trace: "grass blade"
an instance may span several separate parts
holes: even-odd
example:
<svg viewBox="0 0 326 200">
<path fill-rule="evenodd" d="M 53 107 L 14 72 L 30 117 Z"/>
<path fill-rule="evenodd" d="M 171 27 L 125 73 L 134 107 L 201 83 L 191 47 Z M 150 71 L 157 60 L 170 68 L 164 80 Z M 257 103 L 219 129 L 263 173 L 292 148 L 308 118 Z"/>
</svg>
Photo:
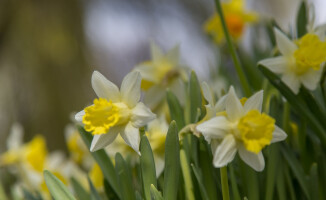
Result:
<svg viewBox="0 0 326 200">
<path fill-rule="evenodd" d="M 206 191 L 205 186 L 202 179 L 202 173 L 201 175 L 200 171 L 195 165 L 191 164 L 193 170 L 197 181 L 199 186 L 200 191 L 202 199 L 210 200 L 209 199 L 209 198 Z"/>
<path fill-rule="evenodd" d="M 165 161 L 164 180 L 163 197 L 167 200 L 173 200 L 177 198 L 177 193 L 179 184 L 180 168 L 179 142 L 177 126 L 175 121 L 172 121 L 169 127 L 168 132 L 166 137 L 165 148 Z"/>
<path fill-rule="evenodd" d="M 79 200 L 88 200 L 90 199 L 90 195 L 89 194 L 79 182 L 73 177 L 71 179 L 71 183 L 73 187 L 73 191 L 74 189 L 75 194 Z"/>
<path fill-rule="evenodd" d="M 178 130 L 180 130 L 185 126 L 184 113 L 184 112 L 181 106 L 179 101 L 175 95 L 169 90 L 167 90 L 167 100 L 169 108 L 170 113 L 171 115 L 171 119 L 176 121 L 178 128 Z"/>
<path fill-rule="evenodd" d="M 154 185 L 151 185 L 150 187 L 151 199 L 154 200 L 163 200 L 163 198 L 161 192 L 158 191 Z"/>
<path fill-rule="evenodd" d="M 197 77 L 194 71 L 192 71 L 190 75 L 189 86 L 189 97 L 191 101 L 190 102 L 190 123 L 195 123 L 198 118 L 198 109 L 200 109 L 201 111 L 202 106 L 202 98 L 200 85 L 198 81 Z M 201 113 L 203 112 L 199 112 Z"/>
<path fill-rule="evenodd" d="M 141 173 L 142 177 L 143 189 L 144 195 L 146 200 L 150 200 L 151 198 L 150 188 L 153 184 L 156 188 L 157 186 L 156 173 L 154 159 L 152 150 L 149 142 L 146 136 L 144 134 L 141 139 L 140 146 L 140 150 L 141 154 L 140 159 Z"/>
<path fill-rule="evenodd" d="M 46 170 L 43 172 L 44 176 L 45 182 L 52 196 L 55 200 L 75 200 L 74 196 L 70 193 L 66 186 L 56 177 L 50 172 Z"/>
<path fill-rule="evenodd" d="M 101 198 L 99 194 L 95 188 L 93 183 L 92 182 L 89 177 L 87 177 L 88 181 L 91 194 L 91 198 L 89 199 L 94 200 L 101 200 Z"/>
</svg>

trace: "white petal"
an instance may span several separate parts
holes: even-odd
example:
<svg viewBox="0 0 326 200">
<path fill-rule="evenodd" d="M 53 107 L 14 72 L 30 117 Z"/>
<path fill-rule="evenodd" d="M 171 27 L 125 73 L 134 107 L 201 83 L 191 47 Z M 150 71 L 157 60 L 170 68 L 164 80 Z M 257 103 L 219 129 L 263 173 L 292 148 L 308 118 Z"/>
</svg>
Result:
<svg viewBox="0 0 326 200">
<path fill-rule="evenodd" d="M 96 71 L 94 71 L 92 75 L 92 86 L 95 92 L 98 97 L 107 99 L 108 100 L 112 100 L 112 102 L 116 102 L 120 101 L 120 93 L 118 87 L 113 83 L 104 77 L 100 72 Z"/>
<path fill-rule="evenodd" d="M 218 168 L 225 166 L 233 160 L 236 154 L 237 150 L 236 145 L 236 141 L 233 135 L 232 134 L 228 134 L 228 135 L 224 137 L 223 141 L 219 144 L 214 153 L 214 157 L 213 162 L 214 166 Z"/>
<path fill-rule="evenodd" d="M 160 157 L 159 155 L 154 155 L 154 159 L 156 172 L 156 176 L 157 178 L 161 175 L 163 171 L 165 166 L 165 162 L 164 157 Z"/>
<path fill-rule="evenodd" d="M 285 140 L 287 137 L 287 135 L 282 129 L 275 125 L 275 129 L 273 133 L 273 137 L 271 141 L 271 143 L 273 143 Z"/>
<path fill-rule="evenodd" d="M 311 69 L 303 75 L 300 78 L 300 80 L 305 87 L 310 90 L 315 90 L 317 87 L 321 77 L 323 68 L 319 69 L 321 70 L 316 71 L 312 69 Z"/>
<path fill-rule="evenodd" d="M 292 91 L 293 93 L 298 94 L 300 86 L 300 82 L 298 78 L 295 74 L 289 73 L 285 74 L 284 74 L 281 79 Z"/>
<path fill-rule="evenodd" d="M 236 95 L 233 86 L 231 86 L 228 93 L 226 101 L 226 110 L 228 118 L 230 121 L 234 121 L 238 119 L 243 116 L 244 112 L 243 106 L 242 105 L 240 101 Z"/>
<path fill-rule="evenodd" d="M 158 60 L 162 58 L 163 54 L 162 50 L 158 47 L 158 45 L 153 42 L 151 42 L 150 46 L 151 50 L 151 54 L 153 61 L 154 61 Z"/>
<path fill-rule="evenodd" d="M 166 89 L 164 88 L 159 85 L 155 85 L 152 87 L 145 93 L 144 98 L 143 100 L 145 104 L 149 107 L 153 109 L 157 106 L 164 100 L 166 93 Z"/>
<path fill-rule="evenodd" d="M 220 139 L 224 138 L 227 133 L 228 133 L 230 129 L 228 120 L 223 116 L 219 116 L 221 117 L 215 117 L 196 126 L 196 129 L 200 132 L 201 132 L 205 139 L 206 139 L 209 143 L 211 139 Z"/>
<path fill-rule="evenodd" d="M 140 155 L 139 149 L 140 137 L 138 128 L 133 127 L 130 121 L 125 128 L 124 132 L 123 132 L 120 134 L 121 136 L 127 144 L 128 145 L 132 148 Z"/>
<path fill-rule="evenodd" d="M 132 110 L 132 114 L 131 119 L 132 125 L 137 128 L 143 127 L 144 126 L 157 117 L 156 116 L 156 115 L 152 113 L 150 109 L 147 107 L 141 102 L 139 102 Z"/>
<path fill-rule="evenodd" d="M 114 141 L 118 134 L 122 132 L 124 130 L 124 126 L 115 126 L 110 128 L 108 133 L 104 134 L 96 135 L 94 136 L 91 144 L 90 151 L 93 152 L 103 148 L 110 144 Z"/>
<path fill-rule="evenodd" d="M 287 57 L 283 56 L 277 56 L 279 57 L 269 58 L 265 59 L 261 61 L 259 61 L 259 65 L 260 64 L 264 66 L 270 70 L 275 73 L 282 73 L 286 71 L 289 65 L 289 59 Z"/>
<path fill-rule="evenodd" d="M 75 120 L 79 122 L 82 122 L 83 118 L 84 114 L 85 116 L 85 111 L 83 110 L 79 112 L 75 115 Z"/>
<path fill-rule="evenodd" d="M 139 71 L 141 73 L 141 77 L 145 80 L 156 83 L 157 83 L 161 80 L 157 80 L 156 76 L 155 75 L 157 72 L 157 68 L 155 67 L 150 63 L 144 62 L 146 63 L 142 63 L 136 66 L 134 70 L 137 71 Z"/>
<path fill-rule="evenodd" d="M 179 56 L 180 52 L 179 49 L 179 45 L 176 46 L 167 52 L 166 57 L 172 64 L 176 64 L 176 66 L 179 62 Z"/>
<path fill-rule="evenodd" d="M 215 107 L 216 112 L 220 112 L 224 110 L 225 110 L 226 101 L 227 99 L 227 95 L 226 95 L 222 96 L 222 97 L 217 100 L 219 101 L 215 104 L 214 108 Z"/>
<path fill-rule="evenodd" d="M 275 28 L 274 29 L 275 36 L 276 38 L 276 42 L 279 49 L 282 54 L 282 55 L 287 56 L 292 56 L 294 52 L 297 48 L 297 46 L 283 33 L 279 30 Z"/>
<path fill-rule="evenodd" d="M 263 156 L 262 152 L 260 152 L 257 154 L 251 152 L 246 150 L 245 148 L 242 144 L 238 146 L 239 154 L 240 158 L 247 164 L 255 170 L 260 172 L 261 171 L 264 169 L 265 165 L 264 157 Z"/>
<path fill-rule="evenodd" d="M 260 91 L 251 96 L 245 103 L 244 107 L 245 113 L 251 110 L 259 110 L 261 112 L 263 100 L 263 90 Z"/>
<path fill-rule="evenodd" d="M 24 132 L 22 125 L 18 123 L 14 123 L 11 128 L 9 136 L 7 140 L 7 149 L 10 150 L 14 150 L 18 149 L 22 146 L 23 142 L 23 138 Z"/>
<path fill-rule="evenodd" d="M 140 90 L 141 82 L 141 77 L 140 72 L 134 71 L 133 71 L 128 74 L 125 77 L 122 82 L 121 89 L 121 94 L 123 102 L 124 102 L 131 108 L 135 106 L 140 99 L 140 95 L 141 89 Z"/>
<path fill-rule="evenodd" d="M 203 95 L 210 105 L 214 105 L 215 103 L 215 101 L 213 93 L 211 89 L 206 82 L 202 82 L 201 84 L 201 88 L 203 93 Z"/>
</svg>

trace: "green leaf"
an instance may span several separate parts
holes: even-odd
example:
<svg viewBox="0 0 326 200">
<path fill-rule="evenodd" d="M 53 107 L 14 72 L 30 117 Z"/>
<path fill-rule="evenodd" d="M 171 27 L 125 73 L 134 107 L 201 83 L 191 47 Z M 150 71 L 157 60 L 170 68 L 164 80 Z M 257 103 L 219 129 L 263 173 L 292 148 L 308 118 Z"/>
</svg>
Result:
<svg viewBox="0 0 326 200">
<path fill-rule="evenodd" d="M 198 109 L 201 110 L 202 106 L 202 98 L 200 85 L 197 78 L 196 74 L 193 70 L 190 75 L 189 85 L 189 89 L 190 107 L 190 123 L 195 123 L 198 119 Z M 201 114 L 200 112 L 199 114 Z"/>
<path fill-rule="evenodd" d="M 0 199 L 7 200 L 8 199 L 5 193 L 1 182 L 0 183 Z"/>
<path fill-rule="evenodd" d="M 90 195 L 89 194 L 79 182 L 73 177 L 72 176 L 71 181 L 73 188 L 75 194 L 79 200 L 88 200 L 90 199 Z"/>
<path fill-rule="evenodd" d="M 270 154 L 268 158 L 267 165 L 267 169 L 266 186 L 266 190 L 265 199 L 268 200 L 272 200 L 274 196 L 274 190 L 276 178 L 276 174 L 277 168 L 279 161 L 279 145 L 277 144 L 273 144 L 270 148 Z"/>
<path fill-rule="evenodd" d="M 207 142 L 205 141 L 203 137 L 200 138 L 199 151 L 199 165 L 201 169 L 202 173 L 203 184 L 204 182 L 208 197 L 212 200 L 217 199 L 218 199 L 217 194 L 217 187 L 216 183 L 214 179 L 214 169 L 212 163 L 212 158 L 211 151 L 208 146 Z"/>
<path fill-rule="evenodd" d="M 269 79 L 269 80 L 280 92 L 288 101 L 291 105 L 293 109 L 294 110 L 298 112 L 310 125 L 311 127 L 316 133 L 324 146 L 326 146 L 326 131 L 316 118 L 310 111 L 307 107 L 304 100 L 299 96 L 294 94 L 280 79 L 279 77 L 275 75 L 275 74 L 265 67 L 261 65 L 258 65 L 259 69 L 261 70 L 265 77 Z"/>
<path fill-rule="evenodd" d="M 297 17 L 297 23 L 296 21 L 297 27 L 297 31 L 298 39 L 307 33 L 307 27 L 308 17 L 307 12 L 306 5 L 305 1 L 302 1 L 302 2 L 299 9 Z"/>
<path fill-rule="evenodd" d="M 302 167 L 299 162 L 295 157 L 290 149 L 284 145 L 283 145 L 281 149 L 283 154 L 291 169 L 294 175 L 298 181 L 300 185 L 302 190 L 308 199 L 310 199 L 309 190 L 307 184 L 307 182 L 305 178 L 306 176 Z"/>
<path fill-rule="evenodd" d="M 186 156 L 185 152 L 182 148 L 180 151 L 180 160 L 183 177 L 185 184 L 185 188 L 186 198 L 189 200 L 194 200 L 194 190 L 193 186 L 192 179 L 188 162 Z"/>
<path fill-rule="evenodd" d="M 35 194 L 33 194 L 33 193 L 29 191 L 24 188 L 23 189 L 24 200 L 42 200 L 42 198 L 39 193 Z"/>
<path fill-rule="evenodd" d="M 170 113 L 171 115 L 171 119 L 176 121 L 179 130 L 180 130 L 185 126 L 184 113 L 179 101 L 175 95 L 169 90 L 167 90 L 167 100 L 169 108 Z"/>
<path fill-rule="evenodd" d="M 234 200 L 239 200 L 241 199 L 238 187 L 237 180 L 237 179 L 235 175 L 234 170 L 232 165 L 229 165 L 230 174 L 231 186 L 233 197 Z"/>
<path fill-rule="evenodd" d="M 165 200 L 173 200 L 177 198 L 177 193 L 179 184 L 180 168 L 179 142 L 177 126 L 175 121 L 172 121 L 169 127 L 165 143 L 165 161 L 164 180 L 163 195 Z"/>
<path fill-rule="evenodd" d="M 120 153 L 117 153 L 115 157 L 115 168 L 118 179 L 119 187 L 121 190 L 122 199 L 127 200 L 134 200 L 136 199 L 135 194 L 132 183 L 132 177 L 129 169 L 126 163 Z"/>
<path fill-rule="evenodd" d="M 106 196 L 109 200 L 115 200 L 119 199 L 119 198 L 112 188 L 111 186 L 106 179 L 102 180 L 104 181 L 104 189 Z"/>
<path fill-rule="evenodd" d="M 95 188 L 94 185 L 89 177 L 87 177 L 90 189 L 91 195 L 90 194 L 91 198 L 89 199 L 94 200 L 101 200 L 101 198 L 99 194 Z"/>
<path fill-rule="evenodd" d="M 319 196 L 319 187 L 318 180 L 319 182 L 318 177 L 319 177 L 318 172 L 317 164 L 315 163 L 313 163 L 310 170 L 310 186 L 311 190 L 310 188 L 311 199 L 320 199 Z"/>
<path fill-rule="evenodd" d="M 121 198 L 121 196 L 119 190 L 115 169 L 110 158 L 108 156 L 104 150 L 97 150 L 99 151 L 91 152 L 91 154 L 100 167 L 103 174 L 105 178 L 109 183 L 112 188 L 119 198 Z M 93 137 L 89 132 L 85 131 L 83 127 L 79 126 L 77 126 L 77 127 L 82 138 L 87 147 L 90 148 L 90 147 Z"/>
<path fill-rule="evenodd" d="M 210 200 L 209 199 L 209 198 L 206 191 L 205 186 L 205 184 L 203 182 L 202 175 L 200 171 L 195 165 L 191 164 L 193 170 L 197 181 L 199 186 L 200 191 L 202 199 Z"/>
<path fill-rule="evenodd" d="M 141 154 L 140 159 L 141 171 L 143 187 L 143 191 L 146 200 L 150 200 L 151 198 L 150 190 L 150 186 L 153 185 L 157 187 L 155 164 L 152 150 L 149 142 L 145 134 L 141 139 L 140 146 L 140 150 Z"/>
<path fill-rule="evenodd" d="M 154 200 L 163 200 L 163 198 L 161 192 L 159 192 L 153 184 L 150 186 L 151 199 Z"/>
<path fill-rule="evenodd" d="M 46 170 L 43 172 L 44 176 L 45 182 L 52 196 L 55 200 L 75 200 L 74 196 L 73 196 L 62 182 L 56 177 L 51 173 L 48 171 Z"/>
</svg>

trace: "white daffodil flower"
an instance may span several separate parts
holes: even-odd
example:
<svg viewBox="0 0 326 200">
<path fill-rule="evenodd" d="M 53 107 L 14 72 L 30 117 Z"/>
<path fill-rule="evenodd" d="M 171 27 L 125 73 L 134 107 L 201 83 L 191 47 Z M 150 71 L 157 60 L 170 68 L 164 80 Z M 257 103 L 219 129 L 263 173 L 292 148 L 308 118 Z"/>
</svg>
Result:
<svg viewBox="0 0 326 200">
<path fill-rule="evenodd" d="M 101 73 L 94 71 L 92 78 L 92 87 L 99 98 L 94 100 L 94 104 L 85 108 L 74 116 L 76 120 L 83 123 L 86 131 L 91 132 L 94 136 L 91 144 L 90 151 L 95 151 L 103 148 L 112 143 L 119 133 L 126 143 L 138 153 L 139 153 L 139 143 L 140 141 L 139 128 L 144 126 L 156 117 L 142 102 L 139 102 L 140 98 L 140 94 L 141 76 L 139 72 L 133 71 L 126 75 L 122 82 L 120 92 L 117 86 L 105 78 Z"/>
<path fill-rule="evenodd" d="M 322 74 L 323 66 L 326 60 L 326 42 L 321 40 L 321 39 L 317 34 L 313 33 L 308 33 L 301 38 L 297 41 L 292 41 L 285 35 L 282 32 L 275 28 L 274 30 L 276 38 L 277 47 L 282 55 L 274 58 L 269 58 L 261 61 L 258 63 L 267 67 L 268 69 L 277 74 L 281 74 L 281 78 L 284 83 L 296 94 L 298 93 L 300 88 L 301 84 L 305 86 L 308 90 L 315 90 L 320 80 Z"/>
<path fill-rule="evenodd" d="M 275 125 L 275 120 L 269 116 L 261 112 L 263 99 L 263 91 L 259 91 L 248 99 L 245 99 L 240 101 L 236 95 L 233 87 L 231 86 L 226 98 L 225 105 L 225 112 L 197 126 L 197 130 L 201 132 L 204 137 L 211 145 L 212 151 L 214 156 L 213 163 L 215 167 L 221 167 L 225 166 L 233 160 L 237 152 L 239 152 L 240 158 L 256 171 L 263 171 L 265 164 L 261 150 L 267 145 L 276 142 L 284 140 L 287 136 L 285 132 Z"/>
<path fill-rule="evenodd" d="M 165 54 L 162 51 L 155 43 L 151 43 L 151 52 L 152 60 L 146 61 L 141 63 L 136 66 L 134 70 L 140 72 L 143 79 L 141 84 L 141 88 L 146 92 L 144 97 L 144 101 L 150 108 L 155 109 L 165 99 L 166 89 L 169 88 L 171 89 L 173 93 L 177 95 L 178 98 L 182 103 L 185 95 L 184 90 L 184 85 L 181 80 L 187 80 L 187 73 L 185 67 L 182 67 L 179 62 L 179 46 L 174 47 Z"/>
</svg>

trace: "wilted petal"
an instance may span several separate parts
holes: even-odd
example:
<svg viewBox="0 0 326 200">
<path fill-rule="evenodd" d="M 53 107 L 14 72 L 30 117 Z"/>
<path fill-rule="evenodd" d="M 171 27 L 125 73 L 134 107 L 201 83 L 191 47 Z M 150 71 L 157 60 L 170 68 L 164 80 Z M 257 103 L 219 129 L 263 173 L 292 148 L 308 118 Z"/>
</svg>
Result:
<svg viewBox="0 0 326 200">
<path fill-rule="evenodd" d="M 91 79 L 93 89 L 98 97 L 108 99 L 106 100 L 111 100 L 112 102 L 116 102 L 120 101 L 120 93 L 118 87 L 113 83 L 104 77 L 100 72 L 96 71 L 94 71 L 92 75 L 92 81 Z"/>
<path fill-rule="evenodd" d="M 131 108 L 133 108 L 137 103 L 140 99 L 140 94 L 141 90 L 140 85 L 141 87 L 141 77 L 140 72 L 136 71 L 133 71 L 128 74 L 125 77 L 122 82 L 121 89 L 121 94 L 123 102 L 124 102 Z"/>
<path fill-rule="evenodd" d="M 236 145 L 236 141 L 233 135 L 232 134 L 228 134 L 228 135 L 224 137 L 223 141 L 219 144 L 214 153 L 214 157 L 213 162 L 214 166 L 218 168 L 226 166 L 229 163 L 233 160 L 237 151 Z"/>
<path fill-rule="evenodd" d="M 265 59 L 261 61 L 259 61 L 259 63 L 267 68 L 271 71 L 275 73 L 279 73 L 279 74 L 284 72 L 287 71 L 289 64 L 290 64 L 288 58 L 284 56 L 277 56 L 279 57 L 269 58 Z"/>
<path fill-rule="evenodd" d="M 264 169 L 265 165 L 264 157 L 263 156 L 262 152 L 260 152 L 257 154 L 251 152 L 246 150 L 244 146 L 241 143 L 238 147 L 239 153 L 240 158 L 247 164 L 255 170 L 257 171 L 261 171 Z"/>
<path fill-rule="evenodd" d="M 206 139 L 209 143 L 211 139 L 220 139 L 224 138 L 227 133 L 228 133 L 230 129 L 228 120 L 223 116 L 219 116 L 221 117 L 215 117 L 198 125 L 197 125 L 196 129 L 200 132 L 201 132 L 205 139 Z"/>
<path fill-rule="evenodd" d="M 240 118 L 244 114 L 244 110 L 242 105 L 240 101 L 236 95 L 233 86 L 231 86 L 228 93 L 226 101 L 226 108 L 227 116 L 230 121 L 234 121 Z"/>
<path fill-rule="evenodd" d="M 251 96 L 245 103 L 244 107 L 245 113 L 251 110 L 259 110 L 261 112 L 263 100 L 263 90 L 260 91 Z"/>
<path fill-rule="evenodd" d="M 283 55 L 288 56 L 292 56 L 294 52 L 297 48 L 297 46 L 283 33 L 279 30 L 275 28 L 274 27 L 274 31 L 276 39 L 277 46 L 282 54 Z"/>
<path fill-rule="evenodd" d="M 285 140 L 287 137 L 287 135 L 282 129 L 275 125 L 275 129 L 273 133 L 273 137 L 271 141 L 271 143 L 273 143 Z"/>
<path fill-rule="evenodd" d="M 85 116 L 85 111 L 83 110 L 79 112 L 75 115 L 75 120 L 79 122 L 82 122 L 83 118 L 84 114 Z"/>
<path fill-rule="evenodd" d="M 141 102 L 139 102 L 132 110 L 132 114 L 131 119 L 132 125 L 137 128 L 143 127 L 144 126 L 151 121 L 156 118 L 156 115 L 152 113 L 150 109 L 147 107 Z"/>
<path fill-rule="evenodd" d="M 281 79 L 292 91 L 293 93 L 298 94 L 300 86 L 300 82 L 298 78 L 295 74 L 289 73 L 288 74 L 284 74 Z"/>
<path fill-rule="evenodd" d="M 125 128 L 124 132 L 123 132 L 120 134 L 121 136 L 127 144 L 128 145 L 132 148 L 140 155 L 139 149 L 140 137 L 138 128 L 133 127 L 130 121 Z"/>
<path fill-rule="evenodd" d="M 114 141 L 118 134 L 124 130 L 124 127 L 122 126 L 113 126 L 115 127 L 111 127 L 108 133 L 105 134 L 95 135 L 94 136 L 91 144 L 90 151 L 93 152 L 103 148 L 110 144 Z"/>
</svg>

